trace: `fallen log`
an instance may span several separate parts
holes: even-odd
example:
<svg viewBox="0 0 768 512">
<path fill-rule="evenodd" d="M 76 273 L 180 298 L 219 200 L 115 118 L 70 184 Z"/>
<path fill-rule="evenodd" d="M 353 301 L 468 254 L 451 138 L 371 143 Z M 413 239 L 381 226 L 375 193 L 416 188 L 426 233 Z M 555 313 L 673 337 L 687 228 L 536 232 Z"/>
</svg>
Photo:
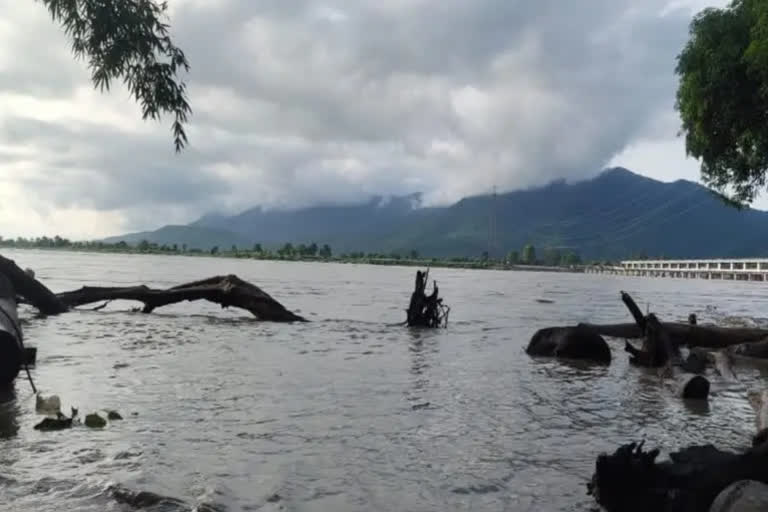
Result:
<svg viewBox="0 0 768 512">
<path fill-rule="evenodd" d="M 622 290 L 621 298 L 635 321 L 638 329 L 644 336 L 643 344 L 641 349 L 637 349 L 628 342 L 625 342 L 625 351 L 631 354 L 630 362 L 637 365 L 657 368 L 668 365 L 680 363 L 680 352 L 678 346 L 673 343 L 667 330 L 653 313 L 644 316 L 631 296 Z"/>
<path fill-rule="evenodd" d="M 0 274 L 4 275 L 10 282 L 15 292 L 36 308 L 41 313 L 47 315 L 54 315 L 66 312 L 69 309 L 59 300 L 55 294 L 31 275 L 20 268 L 13 260 L 0 256 Z"/>
<path fill-rule="evenodd" d="M 268 294 L 256 286 L 233 275 L 217 276 L 165 289 L 153 289 L 145 285 L 126 287 L 99 287 L 85 286 L 76 290 L 56 294 L 57 299 L 68 308 L 72 308 L 97 302 L 120 300 L 129 300 L 144 303 L 142 313 L 150 313 L 156 308 L 175 303 L 187 301 L 205 300 L 220 304 L 223 308 L 236 307 L 247 310 L 260 320 L 281 322 L 306 321 L 304 318 L 291 312 Z"/>
<path fill-rule="evenodd" d="M 662 322 L 662 325 L 669 335 L 674 343 L 680 346 L 700 347 L 716 349 L 728 347 L 741 344 L 768 340 L 768 329 L 754 328 L 728 328 L 715 326 L 693 325 L 687 323 L 667 322 Z M 635 339 L 643 338 L 643 334 L 637 324 L 622 323 L 620 324 L 585 324 L 599 334 L 604 336 L 616 338 Z"/>
<path fill-rule="evenodd" d="M 625 350 L 632 355 L 630 362 L 637 365 L 656 368 L 672 364 L 677 364 L 681 363 L 679 349 L 672 342 L 670 337 L 663 325 L 654 314 L 650 314 L 642 320 L 645 325 L 645 336 L 642 348 L 638 349 L 634 347 L 628 342 L 625 343 Z"/>
<path fill-rule="evenodd" d="M 406 324 L 410 327 L 425 327 L 430 328 L 447 327 L 448 317 L 450 309 L 439 296 L 439 290 L 436 281 L 433 281 L 433 291 L 428 297 L 426 294 L 426 287 L 428 282 L 429 268 L 425 271 L 417 271 L 414 287 L 407 312 Z"/>
<path fill-rule="evenodd" d="M 620 447 L 612 455 L 602 454 L 597 457 L 594 475 L 587 485 L 588 493 L 608 512 L 641 512 L 653 510 L 683 512 L 707 512 L 719 494 L 735 482 L 749 480 L 768 483 L 768 445 L 760 445 L 740 454 L 718 450 L 711 445 L 693 446 L 671 453 L 669 461 L 656 462 L 660 450 L 643 451 L 642 444 L 631 443 Z"/>
<path fill-rule="evenodd" d="M 621 291 L 621 298 L 625 305 L 628 309 L 634 320 L 638 328 L 641 333 L 645 334 L 646 328 L 646 320 L 640 309 L 637 305 L 633 299 L 627 292 Z"/>
</svg>

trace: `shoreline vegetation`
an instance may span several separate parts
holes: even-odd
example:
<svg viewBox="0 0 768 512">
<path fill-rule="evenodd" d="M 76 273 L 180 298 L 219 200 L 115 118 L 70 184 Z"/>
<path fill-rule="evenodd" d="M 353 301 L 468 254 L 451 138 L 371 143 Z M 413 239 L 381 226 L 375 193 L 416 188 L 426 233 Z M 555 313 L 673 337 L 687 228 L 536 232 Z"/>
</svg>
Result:
<svg viewBox="0 0 768 512">
<path fill-rule="evenodd" d="M 414 249 L 405 253 L 393 252 L 389 254 L 354 252 L 335 254 L 328 244 L 320 246 L 315 243 L 294 245 L 288 242 L 278 249 L 267 248 L 258 243 L 249 248 L 232 247 L 228 248 L 213 247 L 208 250 L 188 247 L 184 244 L 158 244 L 144 240 L 135 245 L 126 242 L 108 243 L 97 241 L 73 241 L 56 236 L 50 237 L 5 239 L 0 236 L 0 248 L 19 249 L 31 249 L 90 253 L 143 254 L 178 256 L 198 256 L 276 261 L 382 265 L 389 266 L 426 266 L 438 268 L 564 272 L 583 273 L 586 266 L 575 252 L 546 249 L 540 251 L 541 256 L 537 257 L 535 247 L 527 244 L 520 253 L 512 251 L 503 258 L 491 258 L 486 251 L 479 257 L 434 258 L 421 256 Z M 612 264 L 607 261 L 594 264 Z"/>
</svg>

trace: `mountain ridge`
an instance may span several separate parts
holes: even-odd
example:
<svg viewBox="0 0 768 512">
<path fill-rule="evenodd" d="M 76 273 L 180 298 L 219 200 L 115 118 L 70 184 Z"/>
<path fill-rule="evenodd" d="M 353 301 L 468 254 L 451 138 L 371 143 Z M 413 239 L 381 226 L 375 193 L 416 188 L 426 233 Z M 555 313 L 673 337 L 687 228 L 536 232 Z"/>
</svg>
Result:
<svg viewBox="0 0 768 512">
<path fill-rule="evenodd" d="M 558 180 L 543 186 L 502 193 L 468 196 L 448 206 L 422 207 L 419 193 L 385 199 L 378 195 L 356 205 L 323 205 L 282 211 L 251 208 L 235 215 L 208 214 L 185 226 L 165 226 L 155 231 L 111 237 L 109 241 L 139 242 L 138 236 L 152 236 L 151 242 L 181 245 L 177 239 L 181 234 L 204 244 L 200 249 L 207 249 L 214 245 L 246 247 L 259 243 L 267 247 L 277 247 L 287 242 L 329 244 L 336 253 L 354 251 L 406 254 L 413 250 L 430 257 L 476 257 L 489 249 L 496 258 L 530 243 L 537 247 L 569 248 L 590 259 L 623 258 L 641 254 L 670 257 L 756 257 L 768 254 L 768 212 L 751 209 L 738 210 L 727 205 L 711 191 L 698 183 L 682 179 L 667 183 L 636 174 L 621 166 L 604 170 L 591 179 L 572 182 Z M 489 244 L 490 216 L 495 211 L 497 244 Z"/>
</svg>

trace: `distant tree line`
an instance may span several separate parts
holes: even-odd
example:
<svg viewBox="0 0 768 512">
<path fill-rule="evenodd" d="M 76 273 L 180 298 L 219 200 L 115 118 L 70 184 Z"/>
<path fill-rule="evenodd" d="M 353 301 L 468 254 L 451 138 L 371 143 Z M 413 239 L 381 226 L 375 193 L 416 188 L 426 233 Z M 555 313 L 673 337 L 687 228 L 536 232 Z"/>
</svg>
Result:
<svg viewBox="0 0 768 512">
<path fill-rule="evenodd" d="M 236 244 L 227 249 L 221 249 L 218 245 L 206 250 L 195 247 L 190 248 L 185 244 L 158 244 L 144 239 L 134 245 L 123 241 L 112 243 L 100 241 L 73 241 L 57 235 L 52 238 L 46 236 L 34 238 L 4 238 L 0 235 L 0 247 L 15 248 L 64 249 L 92 251 L 122 252 L 164 254 L 201 254 L 272 258 L 309 258 L 330 259 L 333 255 L 331 247 L 327 244 L 320 246 L 314 242 L 308 245 L 300 244 L 295 247 L 290 242 L 274 252 L 258 243 L 249 248 L 239 248 Z"/>
<path fill-rule="evenodd" d="M 0 235 L 0 247 L 14 248 L 62 249 L 98 252 L 203 255 L 272 260 L 289 260 L 350 261 L 365 263 L 398 264 L 406 264 L 412 262 L 446 263 L 460 266 L 484 268 L 509 265 L 572 266 L 582 264 L 580 256 L 574 251 L 555 248 L 545 248 L 538 251 L 532 244 L 527 244 L 520 251 L 512 250 L 504 259 L 490 259 L 486 251 L 479 257 L 466 257 L 432 258 L 422 256 L 416 249 L 386 252 L 374 252 L 352 251 L 335 255 L 330 245 L 313 242 L 295 244 L 288 242 L 277 248 L 268 248 L 257 242 L 249 247 L 240 247 L 233 245 L 226 247 L 214 246 L 209 249 L 202 249 L 184 244 L 158 244 L 144 239 L 135 244 L 130 244 L 125 241 L 110 243 L 99 241 L 73 241 L 57 235 L 51 238 L 46 236 L 34 238 L 4 238 Z"/>
<path fill-rule="evenodd" d="M 580 265 L 582 262 L 580 255 L 572 249 L 545 248 L 538 252 L 532 244 L 526 244 L 520 251 L 514 250 L 510 251 L 507 256 L 505 262 L 510 265 L 521 265 L 560 266 L 571 266 Z"/>
</svg>

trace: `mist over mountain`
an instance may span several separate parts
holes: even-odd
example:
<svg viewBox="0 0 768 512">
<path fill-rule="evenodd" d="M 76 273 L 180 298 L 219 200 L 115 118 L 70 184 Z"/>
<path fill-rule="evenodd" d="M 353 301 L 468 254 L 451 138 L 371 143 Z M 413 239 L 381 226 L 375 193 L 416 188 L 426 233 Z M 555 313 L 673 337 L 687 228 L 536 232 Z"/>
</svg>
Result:
<svg viewBox="0 0 768 512">
<path fill-rule="evenodd" d="M 288 211 L 266 210 L 256 207 L 233 216 L 209 214 L 187 226 L 166 226 L 156 231 L 112 237 L 107 241 L 136 243 L 143 238 L 151 242 L 182 245 L 207 249 L 215 245 L 249 247 L 255 243 L 275 247 L 288 242 L 330 244 L 336 253 L 355 251 L 385 253 L 418 251 L 421 255 L 439 257 L 478 256 L 490 248 L 493 256 L 499 257 L 528 243 L 540 248 L 573 249 L 586 259 L 626 258 L 640 254 L 669 257 L 752 257 L 768 255 L 768 212 L 749 209 L 737 210 L 727 205 L 700 184 L 683 180 L 667 183 L 640 176 L 621 167 L 604 171 L 593 179 L 572 183 L 558 181 L 543 187 L 494 195 L 467 197 L 450 206 L 425 208 L 420 206 L 418 194 L 387 199 L 374 198 L 357 205 L 318 206 Z M 489 236 L 493 224 L 495 219 L 495 236 Z"/>
</svg>

